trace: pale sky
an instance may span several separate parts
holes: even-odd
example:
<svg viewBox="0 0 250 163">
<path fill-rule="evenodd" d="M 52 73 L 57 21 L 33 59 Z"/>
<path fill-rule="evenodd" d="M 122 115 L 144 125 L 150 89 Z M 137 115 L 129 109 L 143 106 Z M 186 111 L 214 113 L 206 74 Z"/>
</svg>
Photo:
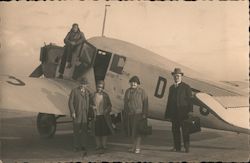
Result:
<svg viewBox="0 0 250 163">
<path fill-rule="evenodd" d="M 73 23 L 77 22 L 87 38 L 101 35 L 105 4 L 109 4 L 106 21 L 105 36 L 130 42 L 150 50 L 169 59 L 191 68 L 201 73 L 210 78 L 211 76 L 218 80 L 239 80 L 248 79 L 249 62 L 248 29 L 248 1 L 226 2 L 205 1 L 195 2 L 136 2 L 96 2 L 88 1 L 86 2 L 16 2 L 0 3 L 0 37 L 1 47 L 0 51 L 1 73 L 28 76 L 39 64 L 40 47 L 51 42 L 63 46 L 63 40 Z"/>
</svg>

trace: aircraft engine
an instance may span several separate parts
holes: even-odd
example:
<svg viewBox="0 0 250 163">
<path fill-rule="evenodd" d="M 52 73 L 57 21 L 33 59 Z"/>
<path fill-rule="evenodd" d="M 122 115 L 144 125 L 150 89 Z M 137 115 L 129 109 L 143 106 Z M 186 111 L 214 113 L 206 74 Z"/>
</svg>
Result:
<svg viewBox="0 0 250 163">
<path fill-rule="evenodd" d="M 200 106 L 200 110 L 199 108 L 201 114 L 205 116 L 207 116 L 209 114 L 209 110 L 207 108 L 201 107 Z"/>
<path fill-rule="evenodd" d="M 39 133 L 42 138 L 52 138 L 54 136 L 56 129 L 56 116 L 53 114 L 39 113 L 37 117 L 37 128 Z"/>
</svg>

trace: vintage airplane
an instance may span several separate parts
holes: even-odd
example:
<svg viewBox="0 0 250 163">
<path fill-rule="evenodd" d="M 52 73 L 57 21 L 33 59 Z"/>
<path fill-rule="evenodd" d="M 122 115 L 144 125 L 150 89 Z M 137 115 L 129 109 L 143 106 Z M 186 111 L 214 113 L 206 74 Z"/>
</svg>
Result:
<svg viewBox="0 0 250 163">
<path fill-rule="evenodd" d="M 42 47 L 40 57 L 41 64 L 35 69 L 29 77 L 20 77 L 8 75 L 1 75 L 0 82 L 1 94 L 0 109 L 18 110 L 38 113 L 37 120 L 37 127 L 39 132 L 42 137 L 52 137 L 55 133 L 57 124 L 60 117 L 69 115 L 68 103 L 68 99 L 71 89 L 77 86 L 77 81 L 81 76 L 85 76 L 90 83 L 89 88 L 91 91 L 95 91 L 95 83 L 99 80 L 105 80 L 105 90 L 110 96 L 113 107 L 112 113 L 114 117 L 119 119 L 123 106 L 123 99 L 125 91 L 129 86 L 128 82 L 131 76 L 136 75 L 140 78 L 142 87 L 146 90 L 149 98 L 149 117 L 153 119 L 164 120 L 164 116 L 166 109 L 168 93 L 169 88 L 173 83 L 171 72 L 175 67 L 181 68 L 184 73 L 183 81 L 189 84 L 192 88 L 194 105 L 193 115 L 200 117 L 201 123 L 203 127 L 232 131 L 239 133 L 250 133 L 249 120 L 249 97 L 248 84 L 243 87 L 225 82 L 213 82 L 205 79 L 199 74 L 188 68 L 169 60 L 143 48 L 127 42 L 107 37 L 94 37 L 89 39 L 81 45 L 81 50 L 80 54 L 74 55 L 73 66 L 65 69 L 64 79 L 55 78 L 58 74 L 58 69 L 63 52 L 63 47 L 58 46 L 51 44 Z"/>
</svg>

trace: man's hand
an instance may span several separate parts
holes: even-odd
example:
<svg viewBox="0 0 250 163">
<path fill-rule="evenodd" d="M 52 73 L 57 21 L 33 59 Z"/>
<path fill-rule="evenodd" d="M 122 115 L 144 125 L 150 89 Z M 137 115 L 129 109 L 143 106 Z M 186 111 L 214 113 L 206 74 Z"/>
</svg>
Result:
<svg viewBox="0 0 250 163">
<path fill-rule="evenodd" d="M 192 112 L 189 112 L 188 115 L 188 117 L 193 117 L 193 116 Z"/>
<path fill-rule="evenodd" d="M 71 116 L 74 120 L 76 118 L 76 114 L 74 113 L 72 113 Z"/>
<path fill-rule="evenodd" d="M 74 46 L 75 45 L 77 44 L 73 41 L 71 41 L 70 44 Z"/>
<path fill-rule="evenodd" d="M 142 114 L 142 118 L 147 118 L 146 114 Z"/>
</svg>

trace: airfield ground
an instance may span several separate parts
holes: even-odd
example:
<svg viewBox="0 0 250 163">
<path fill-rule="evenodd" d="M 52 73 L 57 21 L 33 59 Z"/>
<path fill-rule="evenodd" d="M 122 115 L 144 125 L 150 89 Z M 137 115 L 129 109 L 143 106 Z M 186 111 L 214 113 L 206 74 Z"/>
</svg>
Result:
<svg viewBox="0 0 250 163">
<path fill-rule="evenodd" d="M 137 162 L 138 161 L 159 162 L 180 161 L 196 162 L 207 161 L 223 161 L 227 162 L 231 161 L 242 162 L 248 162 L 250 156 L 249 139 L 249 135 L 209 129 L 202 129 L 202 132 L 191 135 L 191 146 L 190 153 L 180 153 L 170 152 L 172 145 L 171 123 L 154 120 L 150 120 L 150 123 L 153 127 L 153 135 L 146 137 L 143 141 L 142 150 L 141 154 L 135 154 L 127 152 L 130 143 L 129 139 L 121 134 L 119 134 L 109 137 L 108 150 L 103 154 L 98 154 L 95 150 L 95 145 L 93 137 L 89 136 L 88 148 L 88 152 L 87 156 L 83 156 L 81 152 L 73 152 L 72 147 L 72 129 L 71 124 L 62 124 L 58 126 L 55 137 L 51 139 L 44 139 L 40 138 L 36 128 L 36 114 L 21 112 L 14 112 L 0 111 L 0 158 L 4 163 L 21 162 L 74 162 L 81 161 L 85 162 L 92 161 L 92 162 L 107 161 Z"/>
</svg>

